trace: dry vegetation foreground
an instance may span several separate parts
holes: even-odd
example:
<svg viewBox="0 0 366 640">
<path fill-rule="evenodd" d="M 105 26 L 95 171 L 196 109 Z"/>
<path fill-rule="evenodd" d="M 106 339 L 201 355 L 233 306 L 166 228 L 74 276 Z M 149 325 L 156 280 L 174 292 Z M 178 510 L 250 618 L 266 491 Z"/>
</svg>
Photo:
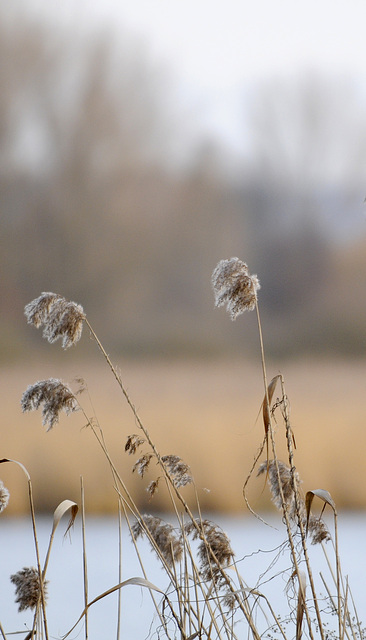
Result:
<svg viewBox="0 0 366 640">
<path fill-rule="evenodd" d="M 241 491 L 263 436 L 263 423 L 258 414 L 263 397 L 263 385 L 260 367 L 254 362 L 124 362 L 119 363 L 123 380 L 142 420 L 153 438 L 161 454 L 177 454 L 190 465 L 196 484 L 203 509 L 247 512 Z M 104 363 L 64 362 L 4 367 L 0 373 L 0 384 L 2 399 L 1 458 L 12 458 L 23 463 L 31 474 L 36 509 L 54 509 L 60 501 L 66 498 L 80 502 L 80 475 L 84 480 L 87 510 L 105 512 L 116 509 L 117 499 L 109 468 L 90 429 L 84 428 L 85 420 L 80 412 L 67 417 L 63 414 L 59 423 L 48 434 L 42 426 L 40 411 L 23 415 L 20 408 L 20 399 L 24 390 L 39 379 L 58 377 L 69 383 L 75 392 L 78 385 L 73 380 L 82 375 L 88 386 L 88 391 L 81 395 L 80 400 L 88 416 L 95 416 L 103 429 L 108 448 L 125 481 L 143 509 L 162 509 L 166 504 L 163 486 L 148 505 L 146 487 L 159 471 L 153 464 L 143 479 L 131 473 L 136 458 L 125 453 L 124 448 L 127 436 L 138 432 L 138 428 L 113 377 Z M 269 379 L 280 371 L 284 376 L 297 448 L 295 463 L 303 482 L 303 490 L 323 488 L 329 490 L 339 508 L 366 508 L 364 402 L 366 386 L 366 361 L 313 361 L 304 358 L 300 361 L 267 366 Z M 14 465 L 2 465 L 0 477 L 11 492 L 8 514 L 27 509 L 27 489 L 23 473 Z M 260 511 L 269 507 L 268 492 L 262 476 L 250 480 L 249 495 L 253 508 Z M 277 429 L 278 456 L 287 461 L 281 420 Z"/>
</svg>

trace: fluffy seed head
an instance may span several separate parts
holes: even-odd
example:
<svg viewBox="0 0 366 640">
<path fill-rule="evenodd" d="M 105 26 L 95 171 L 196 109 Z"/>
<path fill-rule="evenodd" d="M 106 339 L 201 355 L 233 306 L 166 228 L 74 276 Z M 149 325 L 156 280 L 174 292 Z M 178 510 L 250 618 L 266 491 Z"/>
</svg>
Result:
<svg viewBox="0 0 366 640">
<path fill-rule="evenodd" d="M 4 485 L 2 481 L 0 479 L 0 513 L 7 507 L 9 500 L 10 495 L 8 490 Z"/>
<path fill-rule="evenodd" d="M 223 580 L 220 568 L 225 568 L 231 563 L 234 556 L 234 553 L 231 547 L 229 539 L 224 531 L 217 525 L 208 520 L 196 520 L 197 527 L 191 522 L 185 526 L 186 533 L 192 535 L 193 539 L 200 538 L 201 541 L 198 548 L 198 555 L 200 562 L 200 571 L 204 580 L 213 581 L 217 587 L 223 586 Z M 215 556 L 217 562 L 216 564 L 210 553 L 208 547 L 210 547 Z"/>
<path fill-rule="evenodd" d="M 154 457 L 153 454 L 148 453 L 143 455 L 138 459 L 133 467 L 132 471 L 135 472 L 135 471 L 143 478 L 145 474 L 148 469 L 149 466 L 152 458 Z"/>
<path fill-rule="evenodd" d="M 291 469 L 279 459 L 276 466 L 274 459 L 270 461 L 266 461 L 259 467 L 258 476 L 268 470 L 268 481 L 272 496 L 272 501 L 278 509 L 282 509 L 282 504 L 280 488 L 281 487 L 288 514 L 293 523 L 299 524 L 299 519 L 305 529 L 306 525 L 311 538 L 312 544 L 317 544 L 321 542 L 330 540 L 330 534 L 326 526 L 322 520 L 311 514 L 307 523 L 307 517 L 305 504 L 303 499 L 299 493 L 296 504 Z M 299 486 L 301 482 L 298 472 L 294 469 L 293 474 L 296 485 Z"/>
<path fill-rule="evenodd" d="M 311 514 L 307 524 L 308 528 L 308 532 L 310 535 L 312 544 L 318 544 L 322 542 L 328 542 L 331 538 L 330 534 L 324 522 L 320 519 Z M 305 527 L 306 519 L 304 515 L 303 523 Z"/>
<path fill-rule="evenodd" d="M 78 409 L 77 401 L 70 388 L 59 379 L 50 379 L 38 381 L 34 384 L 29 386 L 23 394 L 21 401 L 22 412 L 36 410 L 43 404 L 42 414 L 44 425 L 48 425 L 47 431 L 51 429 L 59 420 L 59 415 L 62 409 L 68 414 Z"/>
<path fill-rule="evenodd" d="M 132 526 L 133 535 L 137 538 L 143 535 L 148 530 L 158 549 L 168 565 L 171 566 L 180 560 L 182 555 L 183 549 L 181 541 L 177 536 L 172 525 L 163 521 L 161 518 L 146 514 L 142 516 L 141 520 L 137 520 Z"/>
<path fill-rule="evenodd" d="M 43 337 L 52 343 L 61 338 L 63 348 L 65 349 L 76 343 L 80 338 L 82 333 L 83 323 L 85 316 L 83 309 L 79 304 L 67 300 L 59 295 L 49 292 L 44 292 L 38 297 L 25 306 L 25 313 L 28 323 L 33 325 L 37 328 L 43 325 Z"/>
<path fill-rule="evenodd" d="M 16 586 L 16 598 L 15 602 L 19 604 L 19 611 L 35 608 L 40 597 L 40 583 L 38 571 L 33 567 L 27 567 L 10 576 L 10 580 Z M 46 596 L 46 586 L 49 582 L 45 581 L 43 585 L 44 596 Z"/>
<path fill-rule="evenodd" d="M 234 256 L 233 258 L 226 260 L 221 260 L 217 265 L 212 274 L 212 282 L 215 298 L 215 305 L 218 307 L 225 305 L 233 320 L 247 309 L 249 311 L 255 308 L 257 297 L 257 291 L 260 287 L 259 281 L 256 275 L 250 275 L 246 264 Z"/>
<path fill-rule="evenodd" d="M 178 488 L 185 486 L 193 482 L 193 480 L 190 474 L 190 469 L 188 465 L 182 461 L 181 457 L 174 455 L 165 455 L 161 459 L 172 478 L 174 483 L 175 487 Z"/>
<path fill-rule="evenodd" d="M 272 501 L 278 509 L 282 509 L 282 503 L 280 487 L 281 486 L 284 501 L 290 516 L 294 515 L 295 505 L 295 496 L 292 479 L 291 470 L 286 464 L 279 460 L 277 462 L 277 466 L 275 460 L 270 460 L 262 463 L 258 470 L 258 476 L 268 470 L 268 481 L 272 496 Z M 294 471 L 296 483 L 300 485 L 300 478 L 296 470 Z"/>
<path fill-rule="evenodd" d="M 28 324 L 32 324 L 38 329 L 42 324 L 46 323 L 52 306 L 59 300 L 61 299 L 59 295 L 49 292 L 43 292 L 40 296 L 29 303 L 25 307 L 24 312 L 27 318 Z"/>
</svg>

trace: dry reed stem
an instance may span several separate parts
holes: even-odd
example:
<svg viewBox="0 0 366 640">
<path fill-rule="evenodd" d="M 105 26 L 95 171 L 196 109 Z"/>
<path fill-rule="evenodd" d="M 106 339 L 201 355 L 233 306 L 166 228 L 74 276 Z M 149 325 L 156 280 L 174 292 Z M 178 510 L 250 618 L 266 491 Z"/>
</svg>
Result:
<svg viewBox="0 0 366 640">
<path fill-rule="evenodd" d="M 117 372 L 111 360 L 89 322 L 85 317 L 85 322 L 112 372 L 135 418 L 137 424 L 142 431 L 156 458 L 162 469 L 164 474 L 171 485 L 178 499 L 192 522 L 195 522 L 195 519 L 188 504 L 175 485 L 174 480 L 167 469 L 146 428 L 143 424 L 137 412 L 136 408 L 132 402 L 126 389 L 123 384 L 121 377 Z M 243 612 L 252 632 L 253 636 L 256 640 L 260 638 L 252 619 L 248 614 L 239 598 L 237 598 L 238 604 Z M 233 590 L 231 583 L 224 570 L 220 568 L 222 575 L 230 590 Z M 212 549 L 209 546 L 208 550 L 214 562 L 219 566 L 219 564 Z"/>
<path fill-rule="evenodd" d="M 189 558 L 192 567 L 194 579 L 194 586 L 196 598 L 196 602 L 198 603 L 198 587 L 200 588 L 203 598 L 203 600 L 211 618 L 211 626 L 214 626 L 219 638 L 221 637 L 219 629 L 216 620 L 216 616 L 214 611 L 211 607 L 207 593 L 206 586 L 202 580 L 202 576 L 196 564 L 195 557 L 193 553 L 187 536 L 186 527 L 183 518 L 179 512 L 173 495 L 171 486 L 165 478 L 165 480 L 175 514 L 180 527 L 181 537 L 183 544 L 184 562 L 187 563 L 187 559 Z M 199 514 L 200 521 L 202 521 L 197 493 L 197 489 L 195 483 L 193 483 L 196 499 L 196 504 Z M 197 618 L 200 628 L 199 616 L 193 608 L 193 614 Z M 218 600 L 220 615 L 223 615 L 220 600 Z"/>
<path fill-rule="evenodd" d="M 122 511 L 120 502 L 118 500 L 118 579 L 120 584 L 122 581 Z M 118 592 L 117 625 L 116 640 L 120 640 L 121 628 L 122 602 L 122 593 L 120 589 Z"/>
<path fill-rule="evenodd" d="M 23 464 L 15 460 L 5 458 L 0 460 L 0 463 L 9 462 L 14 463 L 21 468 L 27 479 L 28 495 L 32 525 L 33 537 L 37 563 L 37 569 L 39 576 L 40 597 L 37 602 L 32 631 L 30 633 L 30 639 L 34 636 L 39 607 L 39 603 L 41 603 L 43 618 L 43 623 L 46 640 L 48 640 L 48 629 L 46 611 L 45 595 L 44 590 L 43 573 L 41 569 L 39 549 L 34 506 L 32 485 L 30 476 L 27 470 Z"/>
<path fill-rule="evenodd" d="M 129 531 L 131 537 L 139 563 L 145 579 L 147 579 L 147 575 L 135 538 L 133 534 L 132 527 L 128 515 L 125 502 L 121 498 L 119 495 L 119 505 L 121 506 Z M 160 621 L 165 629 L 165 621 L 161 614 L 160 609 L 155 599 L 153 592 L 150 590 L 149 592 L 153 602 L 156 612 L 159 617 Z"/>
<path fill-rule="evenodd" d="M 298 525 L 300 530 L 302 547 L 304 556 L 311 590 L 319 629 L 322 639 L 324 640 L 324 631 L 315 588 L 306 542 L 306 539 L 301 512 L 299 497 L 298 480 L 298 476 L 294 464 L 294 455 L 293 446 L 294 438 L 289 418 L 288 405 L 286 401 L 287 397 L 285 390 L 283 375 L 280 376 L 282 397 L 284 400 L 283 405 L 283 413 L 286 429 L 286 436 L 290 468 L 291 470 L 295 504 L 296 512 L 298 516 Z M 305 613 L 308 619 L 307 607 L 305 607 Z M 301 585 L 299 572 L 298 574 L 299 584 Z"/>
<path fill-rule="evenodd" d="M 43 573 L 41 569 L 39 549 L 38 540 L 35 517 L 34 505 L 32 487 L 31 481 L 29 476 L 28 485 L 28 491 L 31 515 L 33 532 L 33 536 L 35 545 L 37 564 L 38 574 L 39 572 L 40 592 L 40 598 L 43 616 L 43 622 L 46 640 L 49 638 L 48 632 L 48 628 L 46 612 L 46 606 L 44 588 L 43 577 Z M 37 603 L 32 632 L 32 638 L 36 627 L 37 616 L 38 610 L 38 603 Z"/>
<path fill-rule="evenodd" d="M 102 429 L 98 427 L 100 435 L 99 437 L 93 424 L 91 423 L 90 425 L 109 462 L 110 466 L 115 482 L 118 493 L 119 493 L 117 486 L 119 483 L 126 493 L 130 504 L 127 503 L 129 507 L 137 519 L 141 519 L 141 515 L 135 504 L 134 504 L 125 484 L 120 477 L 109 454 L 105 443 Z M 171 573 L 171 569 L 167 563 L 166 560 L 150 531 L 142 519 L 143 528 L 145 533 L 148 537 L 150 542 L 158 555 L 168 575 L 170 575 L 170 579 L 174 582 Z M 120 493 L 119 495 L 123 505 L 125 504 Z M 137 549 L 134 537 L 133 537 L 135 548 Z M 133 534 L 129 524 L 131 534 Z M 156 606 L 155 600 L 153 598 L 155 606 Z"/>
<path fill-rule="evenodd" d="M 296 555 L 295 548 L 285 501 L 284 498 L 280 481 L 280 473 L 278 467 L 278 460 L 276 452 L 275 441 L 270 410 L 270 405 L 268 391 L 268 387 L 266 369 L 266 364 L 264 350 L 264 346 L 261 322 L 258 303 L 256 299 L 255 306 L 257 318 L 262 368 L 263 379 L 265 391 L 265 395 L 266 413 L 268 417 L 268 431 L 271 443 L 273 458 L 276 465 L 281 501 L 282 510 L 286 525 L 288 539 L 290 544 L 291 552 L 296 574 L 301 588 L 300 572 Z M 305 613 L 311 640 L 314 640 L 310 617 L 306 606 Z M 324 640 L 324 634 L 319 611 L 316 603 L 317 616 L 318 620 L 319 628 L 322 640 Z M 315 589 L 311 589 L 315 599 Z"/>
<path fill-rule="evenodd" d="M 0 621 L 0 630 L 3 640 L 7 640 L 5 633 L 5 632 L 1 623 Z"/>
<path fill-rule="evenodd" d="M 86 538 L 85 511 L 85 500 L 84 483 L 83 478 L 84 477 L 80 476 L 81 507 L 82 527 L 82 538 L 83 560 L 83 577 L 84 595 L 85 617 L 85 640 L 88 640 L 88 629 L 89 625 L 88 614 L 88 578 L 87 563 L 86 542 Z"/>
</svg>

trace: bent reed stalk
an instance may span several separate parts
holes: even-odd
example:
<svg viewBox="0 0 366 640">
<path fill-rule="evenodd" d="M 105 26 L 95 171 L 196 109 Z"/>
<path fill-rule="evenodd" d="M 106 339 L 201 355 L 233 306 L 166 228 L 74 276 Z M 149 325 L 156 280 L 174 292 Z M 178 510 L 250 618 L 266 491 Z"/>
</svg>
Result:
<svg viewBox="0 0 366 640">
<path fill-rule="evenodd" d="M 127 455 L 140 455 L 131 469 L 143 479 L 152 462 L 156 462 L 159 475 L 149 483 L 147 490 L 151 500 L 157 491 L 164 490 L 169 498 L 175 521 L 173 525 L 154 515 L 141 512 L 107 444 L 108 438 L 95 416 L 89 417 L 79 398 L 79 392 L 86 388 L 83 383 L 75 394 L 69 385 L 56 378 L 39 381 L 27 388 L 21 400 L 23 412 L 42 408 L 43 423 L 48 430 L 55 428 L 63 411 L 68 415 L 80 410 L 109 465 L 112 482 L 117 498 L 119 522 L 124 518 L 142 573 L 142 577 L 123 576 L 121 533 L 119 529 L 119 583 L 89 602 L 88 593 L 85 498 L 82 480 L 82 520 L 84 581 L 83 590 L 85 608 L 80 617 L 64 636 L 65 639 L 84 618 L 86 639 L 90 632 L 89 607 L 130 583 L 149 589 L 157 618 L 150 632 L 163 640 L 205 638 L 209 640 L 238 640 L 249 637 L 259 640 L 264 637 L 300 640 L 304 636 L 311 639 L 350 636 L 355 640 L 364 640 L 366 636 L 353 606 L 353 616 L 349 608 L 348 588 L 342 592 L 343 579 L 339 560 L 336 506 L 325 490 L 309 491 L 305 501 L 301 494 L 299 475 L 295 467 L 294 436 L 290 422 L 287 398 L 282 373 L 268 383 L 263 338 L 257 293 L 261 286 L 256 275 L 251 275 L 247 265 L 236 257 L 219 262 L 211 275 L 216 307 L 225 306 L 233 320 L 246 311 L 256 311 L 264 391 L 263 408 L 264 436 L 243 487 L 243 496 L 248 509 L 262 520 L 253 510 L 247 497 L 247 488 L 258 466 L 258 475 L 265 472 L 275 506 L 280 509 L 285 527 L 285 542 L 267 570 L 274 569 L 281 555 L 288 552 L 290 570 L 280 570 L 278 576 L 287 573 L 288 585 L 296 583 L 297 594 L 295 606 L 288 600 L 288 617 L 284 620 L 276 612 L 265 592 L 265 582 L 251 585 L 243 579 L 244 559 L 237 560 L 226 533 L 202 514 L 198 490 L 189 466 L 177 455 L 161 453 L 133 403 L 121 376 L 94 330 L 81 305 L 50 292 L 43 293 L 24 308 L 28 323 L 43 328 L 43 335 L 50 343 L 60 339 L 65 350 L 79 342 L 85 325 L 112 373 L 133 416 L 138 433 L 127 436 L 125 451 Z M 328 568 L 333 576 L 335 594 L 321 572 L 321 578 L 326 587 L 327 597 L 320 596 L 314 580 L 308 546 L 309 536 L 313 544 L 329 540 L 331 536 L 323 521 L 312 514 L 310 508 L 314 496 L 333 508 L 335 528 L 335 571 L 326 555 Z M 139 547 L 141 536 L 147 539 L 161 566 L 168 582 L 164 590 L 150 582 Z M 273 418 L 280 408 L 289 466 L 278 458 Z M 45 570 L 41 571 L 39 552 L 36 545 L 40 592 L 36 599 L 36 614 L 41 603 L 45 636 L 49 637 L 44 589 Z M 330 616 L 326 607 L 327 603 L 337 612 L 338 630 L 329 632 Z M 121 636 L 123 610 L 119 597 L 117 615 L 117 640 Z M 0 480 L 0 507 L 6 508 L 8 496 Z M 30 637 L 41 638 L 43 630 L 36 620 Z M 185 496 L 185 486 L 193 486 L 193 500 Z M 280 380 L 280 398 L 274 398 L 275 387 Z M 306 580 L 310 584 L 311 598 L 306 597 Z M 257 466 L 266 447 L 266 460 Z M 32 510 L 35 531 L 35 516 Z"/>
</svg>

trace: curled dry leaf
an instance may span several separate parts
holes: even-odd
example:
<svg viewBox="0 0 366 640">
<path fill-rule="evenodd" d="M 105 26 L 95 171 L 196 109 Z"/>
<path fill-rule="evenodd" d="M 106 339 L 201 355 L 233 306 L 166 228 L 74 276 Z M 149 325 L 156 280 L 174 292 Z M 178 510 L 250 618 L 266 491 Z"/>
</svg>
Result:
<svg viewBox="0 0 366 640">
<path fill-rule="evenodd" d="M 24 465 L 20 462 L 16 460 L 4 458 L 0 460 L 0 464 L 3 463 L 9 462 L 17 464 L 23 471 L 27 478 L 28 482 L 30 482 L 30 476 L 27 470 Z"/>
<path fill-rule="evenodd" d="M 60 503 L 54 512 L 53 523 L 53 532 L 55 531 L 60 521 L 63 516 L 67 511 L 71 510 L 71 514 L 70 518 L 65 534 L 66 535 L 73 525 L 75 521 L 76 516 L 78 512 L 78 507 L 77 503 L 66 499 Z"/>
<path fill-rule="evenodd" d="M 64 514 L 71 510 L 71 516 L 67 527 L 64 535 L 66 535 L 73 525 L 75 521 L 76 516 L 78 512 L 78 506 L 75 502 L 66 499 L 60 503 L 54 512 L 53 523 L 50 539 L 43 570 L 43 576 L 45 576 L 47 570 L 49 559 L 54 537 L 54 535 L 58 525 Z"/>
<path fill-rule="evenodd" d="M 308 528 L 311 508 L 312 503 L 315 496 L 321 499 L 324 503 L 322 513 L 327 503 L 332 508 L 334 513 L 336 514 L 336 507 L 330 493 L 327 490 L 319 489 L 316 490 L 309 490 L 306 494 L 305 503 L 306 507 L 307 525 L 307 532 Z"/>
</svg>

